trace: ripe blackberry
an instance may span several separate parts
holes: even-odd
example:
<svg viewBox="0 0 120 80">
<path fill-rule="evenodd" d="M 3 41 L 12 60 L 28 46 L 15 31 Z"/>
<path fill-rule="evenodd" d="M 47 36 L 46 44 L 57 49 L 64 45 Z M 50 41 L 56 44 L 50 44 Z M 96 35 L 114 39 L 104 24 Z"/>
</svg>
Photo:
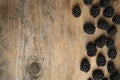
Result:
<svg viewBox="0 0 120 80">
<path fill-rule="evenodd" d="M 114 17 L 113 16 L 115 13 L 115 9 L 113 7 L 109 6 L 110 7 L 106 7 L 103 12 L 103 15 L 108 18 Z"/>
<path fill-rule="evenodd" d="M 96 43 L 94 44 L 100 48 L 103 48 L 106 42 L 106 36 L 104 35 L 102 35 L 96 39 L 94 43 Z"/>
<path fill-rule="evenodd" d="M 88 5 L 92 4 L 93 0 L 83 0 L 84 4 Z"/>
<path fill-rule="evenodd" d="M 101 80 L 109 80 L 107 79 L 109 78 L 105 77 Z"/>
<path fill-rule="evenodd" d="M 116 72 L 110 75 L 110 80 L 120 80 L 120 74 L 117 70 Z"/>
<path fill-rule="evenodd" d="M 114 41 L 111 37 L 107 37 L 106 40 L 106 45 L 109 49 L 114 47 L 115 42 Z"/>
<path fill-rule="evenodd" d="M 111 61 L 110 60 L 107 64 L 107 68 L 108 72 L 112 74 L 113 73 L 116 71 L 116 68 L 113 62 Z"/>
<path fill-rule="evenodd" d="M 102 18 L 98 21 L 97 26 L 98 24 L 98 28 L 105 30 L 108 30 L 110 27 L 109 23 L 104 19 Z"/>
<path fill-rule="evenodd" d="M 91 66 L 87 58 L 83 58 L 80 65 L 80 69 L 83 71 L 87 73 L 90 69 Z"/>
<path fill-rule="evenodd" d="M 117 33 L 117 29 L 113 24 L 112 28 L 111 26 L 109 30 L 107 30 L 107 32 L 109 36 L 113 36 Z"/>
<path fill-rule="evenodd" d="M 101 7 L 105 7 L 104 8 L 109 6 L 111 0 L 100 0 L 100 3 L 99 3 Z"/>
<path fill-rule="evenodd" d="M 115 23 L 116 24 L 120 24 L 120 15 L 115 15 L 112 20 L 114 24 Z"/>
<path fill-rule="evenodd" d="M 105 66 L 106 62 L 105 56 L 101 53 L 99 53 L 96 60 L 97 66 L 100 67 L 101 65 L 101 67 Z"/>
<path fill-rule="evenodd" d="M 104 73 L 99 69 L 95 69 L 92 74 L 94 80 L 104 79 L 102 78 L 104 78 Z"/>
<path fill-rule="evenodd" d="M 90 10 L 90 15 L 93 17 L 97 17 L 100 13 L 100 7 L 96 5 L 92 6 L 92 8 Z"/>
<path fill-rule="evenodd" d="M 112 49 L 109 49 L 108 53 L 108 57 L 112 59 L 115 59 L 117 55 L 117 52 L 115 48 L 110 48 Z"/>
<path fill-rule="evenodd" d="M 93 42 L 89 42 L 88 44 L 87 42 L 86 48 L 88 56 L 95 56 L 97 52 L 97 49 L 94 43 Z"/>
<path fill-rule="evenodd" d="M 94 34 L 94 33 L 96 29 L 96 28 L 93 23 L 89 22 L 88 22 L 84 24 L 84 31 L 89 34 Z"/>
<path fill-rule="evenodd" d="M 79 6 L 79 5 L 76 4 L 73 8 L 72 11 L 72 15 L 73 13 L 74 17 L 79 17 L 81 14 L 81 10 Z"/>
</svg>

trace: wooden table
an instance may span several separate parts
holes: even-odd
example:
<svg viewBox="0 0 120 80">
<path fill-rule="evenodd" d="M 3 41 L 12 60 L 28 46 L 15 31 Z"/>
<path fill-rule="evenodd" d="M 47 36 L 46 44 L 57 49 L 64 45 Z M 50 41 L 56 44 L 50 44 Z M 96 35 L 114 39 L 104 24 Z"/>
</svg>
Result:
<svg viewBox="0 0 120 80">
<path fill-rule="evenodd" d="M 0 80 L 86 80 L 92 75 L 92 71 L 97 67 L 95 61 L 96 63 L 96 57 L 91 58 L 87 56 L 85 47 L 87 42 L 89 41 L 93 41 L 99 36 L 102 34 L 106 34 L 107 35 L 106 31 L 101 30 L 97 28 L 96 29 L 96 31 L 94 35 L 90 35 L 86 34 L 83 30 L 83 26 L 86 21 L 90 21 L 94 23 L 96 27 L 97 27 L 97 23 L 98 19 L 102 17 L 102 10 L 104 9 L 101 9 L 101 15 L 96 18 L 92 18 L 89 14 L 89 10 L 91 6 L 88 6 L 84 5 L 83 0 L 0 0 Z M 117 58 L 114 61 L 116 66 L 120 71 L 120 25 L 116 25 L 118 29 L 118 31 L 117 35 L 113 37 L 118 54 Z M 89 60 L 91 64 L 91 68 L 89 72 L 87 73 L 80 71 L 80 65 L 81 59 L 86 56 Z M 80 18 L 76 18 L 72 15 L 72 11 L 71 13 L 73 7 L 76 3 L 79 4 L 82 12 Z M 117 1 L 112 1 L 112 5 L 116 9 L 116 13 L 120 13 L 120 0 L 115 0 Z M 98 52 L 103 52 L 108 62 L 110 60 L 107 55 L 107 48 L 105 47 L 102 49 L 98 49 Z M 100 70 L 101 68 L 107 77 L 109 75 L 107 71 L 106 66 L 104 67 L 100 67 Z M 99 0 L 94 0 L 93 4 L 97 4 Z M 111 20 L 106 18 L 110 23 L 111 25 L 113 24 Z"/>
</svg>

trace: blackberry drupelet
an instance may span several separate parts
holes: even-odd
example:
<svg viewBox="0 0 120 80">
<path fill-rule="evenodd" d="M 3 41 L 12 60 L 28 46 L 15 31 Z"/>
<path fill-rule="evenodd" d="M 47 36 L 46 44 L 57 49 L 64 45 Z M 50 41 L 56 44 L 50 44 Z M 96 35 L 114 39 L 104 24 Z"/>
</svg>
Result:
<svg viewBox="0 0 120 80">
<path fill-rule="evenodd" d="M 105 7 L 104 8 L 109 6 L 110 5 L 110 1 L 112 0 L 100 0 L 100 3 L 99 3 L 101 7 Z"/>
<path fill-rule="evenodd" d="M 112 59 L 115 59 L 117 55 L 117 52 L 115 48 L 112 48 L 108 50 L 108 57 Z"/>
<path fill-rule="evenodd" d="M 116 72 L 110 75 L 110 80 L 120 80 L 120 74 L 117 70 Z"/>
<path fill-rule="evenodd" d="M 115 43 L 113 39 L 111 37 L 107 37 L 106 40 L 106 45 L 109 49 L 114 47 Z"/>
<path fill-rule="evenodd" d="M 107 64 L 107 69 L 110 74 L 114 73 L 115 71 L 116 73 L 116 68 L 113 62 L 111 61 L 110 60 Z"/>
<path fill-rule="evenodd" d="M 84 28 L 83 28 L 86 33 L 90 34 L 94 34 L 94 33 L 96 29 L 96 28 L 93 23 L 89 22 L 88 22 L 84 24 Z"/>
<path fill-rule="evenodd" d="M 104 72 L 103 74 L 102 70 L 98 69 L 95 69 L 92 74 L 94 80 L 97 80 L 105 78 L 104 77 Z"/>
<path fill-rule="evenodd" d="M 106 36 L 104 35 L 102 35 L 96 39 L 94 43 L 96 43 L 94 44 L 100 48 L 103 48 L 105 46 L 106 40 Z"/>
<path fill-rule="evenodd" d="M 88 5 L 92 4 L 93 0 L 83 0 L 84 4 Z"/>
<path fill-rule="evenodd" d="M 97 26 L 98 24 L 98 28 L 105 30 L 108 30 L 110 27 L 109 23 L 104 19 L 102 18 L 98 21 Z"/>
<path fill-rule="evenodd" d="M 112 25 L 108 31 L 107 29 L 107 34 L 112 37 L 112 36 L 116 35 L 117 31 L 117 29 L 113 24 L 113 27 Z"/>
<path fill-rule="evenodd" d="M 100 13 L 100 7 L 97 5 L 96 5 L 92 6 L 92 8 L 90 10 L 90 15 L 93 17 L 97 17 Z"/>
<path fill-rule="evenodd" d="M 105 77 L 101 80 L 109 80 L 107 79 L 109 78 Z"/>
<path fill-rule="evenodd" d="M 116 24 L 120 24 L 120 15 L 115 15 L 112 20 L 114 24 L 115 23 Z"/>
<path fill-rule="evenodd" d="M 87 58 L 83 58 L 80 65 L 80 70 L 81 70 L 87 73 L 90 69 L 91 66 Z"/>
<path fill-rule="evenodd" d="M 110 7 L 106 7 L 103 12 L 103 15 L 108 18 L 114 17 L 113 16 L 115 13 L 115 9 L 113 7 L 109 6 Z"/>
<path fill-rule="evenodd" d="M 92 42 L 88 42 L 86 46 L 87 54 L 89 56 L 95 56 L 97 52 L 97 49 L 94 43 Z"/>
<path fill-rule="evenodd" d="M 72 11 L 72 15 L 73 13 L 74 17 L 79 17 L 81 14 L 81 10 L 78 4 L 77 4 L 73 7 Z"/>
<path fill-rule="evenodd" d="M 106 62 L 105 56 L 101 53 L 99 53 L 97 57 L 96 62 L 97 66 L 100 67 L 101 65 L 101 67 L 105 66 Z"/>
</svg>

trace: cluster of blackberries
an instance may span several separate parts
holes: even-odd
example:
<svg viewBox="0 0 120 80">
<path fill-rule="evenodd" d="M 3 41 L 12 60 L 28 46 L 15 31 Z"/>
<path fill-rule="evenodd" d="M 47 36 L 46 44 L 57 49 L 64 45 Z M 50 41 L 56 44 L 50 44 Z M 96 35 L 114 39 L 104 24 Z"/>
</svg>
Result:
<svg viewBox="0 0 120 80">
<path fill-rule="evenodd" d="M 115 67 L 114 62 L 113 64 L 112 60 L 115 59 L 117 55 L 117 52 L 115 48 L 114 41 L 112 38 L 105 35 L 103 35 L 99 36 L 94 42 L 91 42 L 91 41 L 87 43 L 86 47 L 87 55 L 90 57 L 92 57 L 96 55 L 97 53 L 97 48 L 95 47 L 102 48 L 106 45 L 106 48 L 107 46 L 109 50 L 108 51 L 108 56 L 111 60 L 111 61 L 108 61 L 108 64 L 107 61 L 104 55 L 102 54 L 104 53 L 98 53 L 96 61 L 96 65 L 99 67 L 104 67 L 106 64 L 107 63 L 107 67 L 108 71 L 111 75 L 109 76 L 112 76 L 113 73 L 117 71 L 117 69 Z M 87 58 L 83 58 L 80 65 L 80 69 L 86 73 L 90 70 L 91 66 L 91 65 L 88 59 Z M 94 80 L 100 80 L 98 79 L 107 80 L 107 77 L 105 77 L 103 72 L 101 71 L 103 70 L 96 69 L 94 70 L 92 75 Z M 88 80 L 92 80 L 90 77 Z M 113 80 L 115 79 L 110 79 Z"/>
<path fill-rule="evenodd" d="M 116 35 L 117 31 L 118 33 L 116 26 L 114 25 L 110 26 L 109 24 L 105 19 L 101 18 L 100 18 L 97 24 L 97 26 L 99 29 L 106 30 L 107 34 L 112 37 L 112 36 Z M 84 24 L 84 28 L 83 28 L 86 33 L 91 35 L 95 33 L 96 28 L 93 23 L 89 22 L 87 22 Z"/>
<path fill-rule="evenodd" d="M 101 18 L 101 20 L 100 18 L 97 24 L 98 28 L 101 29 L 106 30 L 107 34 L 112 37 L 113 36 L 117 33 L 117 29 L 115 25 L 110 26 L 109 24 L 105 19 Z"/>
<path fill-rule="evenodd" d="M 119 75 L 120 78 L 120 73 L 118 72 L 117 71 L 117 70 L 112 60 L 116 58 L 117 54 L 117 52 L 115 48 L 110 48 L 108 52 L 108 56 L 111 60 L 112 61 L 108 61 L 108 64 L 105 57 L 102 53 L 98 53 L 96 61 L 96 65 L 99 67 L 104 67 L 106 64 L 107 62 L 107 67 L 108 71 L 110 74 L 110 79 L 113 80 L 120 80 L 116 78 L 118 78 L 115 74 Z M 88 56 L 95 56 L 97 51 L 95 50 L 97 50 L 94 43 L 93 42 L 89 42 L 86 47 Z M 83 58 L 80 65 L 80 69 L 85 72 L 87 73 L 90 69 L 91 67 L 91 65 L 88 59 L 87 58 Z M 94 80 L 100 80 L 98 79 L 107 80 L 107 77 L 105 77 L 103 72 L 101 71 L 103 70 L 95 69 L 92 74 Z M 92 80 L 90 77 L 88 80 Z M 93 53 L 92 51 L 93 49 Z"/>
<path fill-rule="evenodd" d="M 116 24 L 120 24 L 120 14 L 115 14 L 115 10 L 110 4 L 111 0 L 100 0 L 99 4 L 98 5 L 94 4 L 90 9 L 90 15 L 94 18 L 96 18 L 100 13 L 100 7 L 104 8 L 103 12 L 103 16 L 102 18 L 99 19 L 97 23 L 97 27 L 102 30 L 106 30 L 106 31 L 108 35 L 109 36 L 105 35 L 102 35 L 97 38 L 94 42 L 90 41 L 87 43 L 86 48 L 87 54 L 89 57 L 93 57 L 98 53 L 97 48 L 103 48 L 105 45 L 108 49 L 108 55 L 107 53 L 108 57 L 112 60 L 108 61 L 107 61 L 103 53 L 99 52 L 96 59 L 96 65 L 99 67 L 104 67 L 106 65 L 108 73 L 110 73 L 109 77 L 110 79 L 111 80 L 120 80 L 120 74 L 116 68 L 114 63 L 115 62 L 111 61 L 117 57 L 117 51 L 115 47 L 115 43 L 112 37 L 116 35 L 117 31 L 117 29 L 115 25 Z M 91 78 L 88 78 L 88 80 L 93 80 L 91 79 L 93 78 L 95 80 L 108 80 L 108 77 L 105 77 L 104 73 L 103 73 L 102 69 L 97 69 L 99 68 L 95 69 L 94 68 L 92 75 L 92 78 Z M 96 28 L 94 24 L 91 22 L 86 22 L 83 27 L 84 32 L 91 35 L 95 33 Z M 80 66 L 80 68 L 82 71 L 87 73 L 90 70 L 91 66 L 91 65 L 88 59 L 86 57 L 82 59 Z M 83 2 L 87 5 L 91 5 L 93 1 L 94 0 L 83 0 Z M 112 18 L 112 21 L 114 25 L 111 25 L 103 18 L 104 17 L 110 19 L 108 18 Z"/>
</svg>

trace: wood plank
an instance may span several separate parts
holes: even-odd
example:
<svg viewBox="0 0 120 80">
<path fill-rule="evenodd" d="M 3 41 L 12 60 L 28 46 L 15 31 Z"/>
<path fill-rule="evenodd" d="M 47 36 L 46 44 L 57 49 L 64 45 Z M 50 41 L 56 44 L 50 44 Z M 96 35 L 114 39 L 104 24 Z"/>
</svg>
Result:
<svg viewBox="0 0 120 80">
<path fill-rule="evenodd" d="M 87 42 L 91 40 L 92 41 L 102 34 L 106 34 L 107 35 L 105 31 L 98 29 L 98 27 L 94 35 L 87 35 L 83 30 L 83 26 L 86 21 L 90 21 L 94 23 L 97 27 L 97 23 L 98 19 L 102 16 L 102 9 L 101 12 L 101 16 L 99 16 L 95 19 L 90 16 L 89 13 L 90 6 L 85 6 L 82 0 L 0 0 L 0 80 L 87 80 L 89 76 L 91 76 L 92 71 L 97 67 L 95 63 L 96 57 L 90 58 L 86 55 L 86 52 L 85 47 Z M 118 31 L 117 36 L 113 37 L 116 43 L 116 47 L 118 52 L 118 56 L 117 57 L 114 61 L 119 71 L 120 69 L 120 64 L 119 60 L 120 54 L 120 40 L 119 42 L 120 29 L 119 25 L 117 25 Z M 89 72 L 87 73 L 80 71 L 80 62 L 83 57 L 87 57 L 89 60 L 91 64 L 91 68 Z M 77 2 L 80 6 L 82 12 L 81 16 L 79 18 L 75 18 L 72 14 L 72 11 L 71 13 L 73 7 Z M 117 1 L 113 1 L 111 5 L 115 6 L 116 12 L 116 13 L 120 13 L 120 0 L 115 0 Z M 105 47 L 102 49 L 97 49 L 101 52 L 103 52 L 107 59 L 107 61 L 110 60 L 107 56 L 107 48 Z M 106 76 L 110 75 L 107 72 L 106 67 L 102 67 L 104 68 L 101 68 L 104 72 Z M 93 4 L 98 3 L 98 0 L 94 0 Z M 111 22 L 111 19 L 107 19 L 107 20 Z"/>
</svg>

